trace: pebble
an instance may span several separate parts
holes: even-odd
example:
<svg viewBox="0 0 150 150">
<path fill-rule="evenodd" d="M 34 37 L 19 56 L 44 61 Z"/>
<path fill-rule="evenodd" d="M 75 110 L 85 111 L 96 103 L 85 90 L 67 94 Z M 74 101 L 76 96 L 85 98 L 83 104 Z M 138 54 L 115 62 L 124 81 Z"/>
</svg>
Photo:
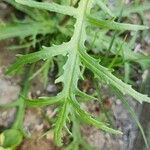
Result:
<svg viewBox="0 0 150 150">
<path fill-rule="evenodd" d="M 36 91 L 37 96 L 39 96 L 41 93 L 41 91 L 39 90 Z"/>
<path fill-rule="evenodd" d="M 49 84 L 46 89 L 49 93 L 56 93 L 57 92 L 57 88 L 56 85 L 52 84 Z"/>
<path fill-rule="evenodd" d="M 5 3 L 1 2 L 0 5 L 0 9 L 6 9 L 7 7 L 7 5 Z"/>
<path fill-rule="evenodd" d="M 43 129 L 44 125 L 43 122 L 42 124 L 36 125 L 35 128 L 37 131 L 41 131 Z"/>
<path fill-rule="evenodd" d="M 116 105 L 121 105 L 122 104 L 121 100 L 117 99 L 116 101 Z"/>
</svg>

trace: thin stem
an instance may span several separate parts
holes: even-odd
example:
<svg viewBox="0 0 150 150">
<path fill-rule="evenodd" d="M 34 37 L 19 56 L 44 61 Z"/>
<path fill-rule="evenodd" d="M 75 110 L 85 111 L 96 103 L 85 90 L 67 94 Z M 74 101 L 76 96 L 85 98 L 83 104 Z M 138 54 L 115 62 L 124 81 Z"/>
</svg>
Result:
<svg viewBox="0 0 150 150">
<path fill-rule="evenodd" d="M 18 100 L 18 108 L 17 112 L 16 119 L 12 127 L 13 128 L 18 129 L 22 129 L 23 127 L 23 122 L 25 111 L 25 101 L 24 97 L 28 97 L 27 96 L 29 89 L 29 79 L 31 72 L 31 67 L 29 68 L 27 68 L 25 74 L 24 79 L 23 77 L 22 90 Z"/>
</svg>

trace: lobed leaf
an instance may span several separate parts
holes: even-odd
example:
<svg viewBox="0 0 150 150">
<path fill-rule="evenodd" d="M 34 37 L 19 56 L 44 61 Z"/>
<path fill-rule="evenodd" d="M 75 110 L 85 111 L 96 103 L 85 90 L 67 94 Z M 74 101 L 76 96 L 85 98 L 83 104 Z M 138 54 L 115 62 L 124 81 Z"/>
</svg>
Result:
<svg viewBox="0 0 150 150">
<path fill-rule="evenodd" d="M 115 30 L 134 30 L 132 31 L 144 30 L 149 29 L 149 27 L 140 25 L 136 25 L 124 23 L 120 23 L 110 20 L 100 20 L 99 18 L 99 20 L 93 17 L 89 16 L 88 17 L 87 16 L 88 20 L 91 24 L 101 28 L 103 28 Z"/>
<path fill-rule="evenodd" d="M 68 105 L 69 107 L 68 102 L 66 98 L 64 101 L 64 103 L 61 109 L 60 108 L 60 112 L 59 112 L 57 120 L 55 124 L 54 135 L 54 140 L 58 146 L 61 146 L 62 144 L 62 138 L 61 140 L 62 134 L 62 130 L 65 124 L 68 114 Z"/>
<path fill-rule="evenodd" d="M 32 22 L 22 23 L 10 24 L 4 25 L 0 25 L 0 40 L 4 40 L 4 39 L 17 37 L 22 38 L 24 38 L 29 36 L 33 36 L 39 34 L 53 33 L 54 31 L 54 26 L 53 22 L 49 21 L 45 22 Z"/>
<path fill-rule="evenodd" d="M 37 8 L 40 9 L 47 10 L 53 12 L 61 13 L 62 14 L 71 16 L 75 16 L 76 14 L 75 8 L 70 6 L 66 6 L 60 5 L 56 3 L 52 2 L 48 3 L 49 2 L 38 2 L 31 0 L 15 0 L 17 3 L 31 7 Z"/>
<path fill-rule="evenodd" d="M 122 132 L 108 127 L 106 124 L 97 120 L 92 117 L 90 117 L 92 116 L 80 108 L 80 104 L 74 99 L 76 98 L 72 98 L 71 101 L 71 103 L 74 107 L 79 116 L 80 116 L 81 120 L 82 120 L 87 123 L 103 130 L 104 131 L 115 134 L 122 134 Z"/>
<path fill-rule="evenodd" d="M 26 106 L 29 107 L 43 107 L 56 104 L 60 103 L 62 99 L 62 97 L 58 96 L 54 97 L 44 98 L 35 99 L 29 100 L 31 99 L 26 99 L 25 102 Z"/>
<path fill-rule="evenodd" d="M 127 94 L 131 96 L 137 100 L 138 102 L 143 103 L 141 102 L 146 102 L 150 103 L 150 98 L 146 95 L 144 95 L 134 90 L 131 86 L 132 85 L 129 85 L 125 83 L 116 77 L 106 68 L 102 66 L 94 59 L 85 52 L 86 51 L 81 50 L 79 51 L 80 53 L 80 57 L 85 65 L 91 70 L 95 73 L 96 77 L 97 76 L 104 81 L 112 86 L 116 87 L 121 93 L 125 95 L 126 94 Z"/>
<path fill-rule="evenodd" d="M 124 61 L 133 62 L 135 62 L 141 65 L 141 66 L 144 70 L 149 68 L 150 66 L 150 56 L 146 55 L 143 54 L 139 52 L 139 53 L 134 52 L 127 42 L 123 42 L 125 43 L 122 46 L 122 50 L 120 51 L 123 51 L 119 53 L 119 57 L 120 55 Z M 107 35 L 101 33 L 101 34 L 98 35 L 96 40 L 94 44 L 94 45 L 96 48 L 97 52 L 99 52 L 106 49 L 108 50 L 110 45 L 109 42 L 111 41 L 111 37 Z M 113 46 L 111 48 L 111 53 L 116 55 L 117 53 L 117 49 L 121 42 L 122 44 L 123 40 L 121 38 L 117 37 L 115 37 L 115 40 L 113 42 Z M 89 41 L 90 43 L 92 39 L 89 35 L 88 39 L 89 37 Z M 92 36 L 94 36 L 94 33 L 92 33 Z"/>
<path fill-rule="evenodd" d="M 82 90 L 77 89 L 76 91 L 76 95 L 81 97 L 82 98 L 89 100 L 92 100 L 97 98 L 91 95 L 85 94 L 87 93 L 80 91 Z"/>
<path fill-rule="evenodd" d="M 112 17 L 114 17 L 116 16 L 112 13 L 114 12 L 110 12 L 112 11 L 100 0 L 95 0 L 97 4 L 101 7 L 101 9 Z"/>
<path fill-rule="evenodd" d="M 33 63 L 39 60 L 44 60 L 49 59 L 55 56 L 60 55 L 66 55 L 68 50 L 69 48 L 70 50 L 70 46 L 66 43 L 63 44 L 58 46 L 47 47 L 43 47 L 44 50 L 43 50 L 33 53 L 22 56 L 19 56 L 19 57 L 15 63 L 14 64 L 10 66 L 6 72 L 6 74 L 15 73 L 17 69 L 21 67 L 26 64 Z"/>
</svg>

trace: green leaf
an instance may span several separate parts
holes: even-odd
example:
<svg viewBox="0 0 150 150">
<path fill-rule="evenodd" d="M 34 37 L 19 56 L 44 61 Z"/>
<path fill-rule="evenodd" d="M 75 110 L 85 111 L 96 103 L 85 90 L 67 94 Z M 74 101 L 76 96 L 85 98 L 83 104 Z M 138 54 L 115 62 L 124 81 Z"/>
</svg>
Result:
<svg viewBox="0 0 150 150">
<path fill-rule="evenodd" d="M 77 56 L 71 51 L 68 55 L 68 58 L 64 66 L 63 67 L 64 71 L 62 75 L 58 78 L 56 79 L 55 83 L 62 82 L 64 86 L 63 91 L 65 93 L 67 94 L 65 95 L 68 95 L 68 91 L 71 91 L 72 89 L 72 92 L 76 89 L 79 77 L 80 72 L 79 63 L 79 57 Z"/>
<path fill-rule="evenodd" d="M 54 140 L 57 145 L 60 146 L 62 145 L 62 141 L 61 136 L 62 138 L 62 132 L 63 128 L 65 125 L 66 120 L 68 115 L 68 109 L 69 105 L 68 104 L 68 100 L 66 99 L 65 98 L 64 103 L 61 109 L 60 108 L 60 112 L 59 112 L 57 120 L 55 124 L 54 133 Z"/>
<path fill-rule="evenodd" d="M 136 25 L 124 23 L 118 23 L 114 21 L 110 20 L 99 20 L 93 17 L 89 16 L 87 18 L 88 20 L 91 24 L 101 28 L 103 28 L 117 30 L 134 30 L 132 31 L 144 30 L 149 29 L 149 27 L 140 25 Z"/>
<path fill-rule="evenodd" d="M 81 90 L 78 89 L 76 92 L 76 95 L 81 97 L 82 98 L 89 100 L 92 100 L 95 99 L 93 100 L 97 99 L 97 98 L 91 95 L 86 94 L 86 93 L 81 91 Z"/>
<path fill-rule="evenodd" d="M 112 17 L 116 17 L 114 15 L 108 7 L 100 0 L 95 0 L 97 4 L 101 7 L 101 9 Z"/>
<path fill-rule="evenodd" d="M 22 23 L 10 24 L 4 25 L 0 25 L 0 40 L 3 40 L 8 38 L 12 38 L 16 37 L 23 38 L 30 36 L 34 36 L 38 34 L 40 34 L 53 33 L 54 31 L 54 23 L 50 21 L 46 21 L 48 22 L 32 22 Z"/>
<path fill-rule="evenodd" d="M 20 45 L 12 45 L 7 47 L 7 50 L 12 50 L 10 51 L 23 49 L 27 48 L 31 48 L 29 47 L 33 46 L 34 42 L 33 41 L 26 44 Z"/>
<path fill-rule="evenodd" d="M 72 97 L 71 102 L 71 103 L 74 107 L 78 115 L 80 116 L 81 120 L 82 120 L 87 123 L 103 130 L 104 131 L 115 134 L 122 134 L 122 132 L 108 127 L 105 123 L 99 121 L 90 116 L 90 114 L 89 114 L 80 108 L 80 104 L 75 100 L 76 99 Z"/>
<path fill-rule="evenodd" d="M 20 4 L 25 5 L 27 6 L 36 8 L 46 10 L 53 12 L 61 13 L 62 14 L 71 16 L 75 16 L 76 14 L 75 8 L 70 6 L 66 6 L 60 5 L 56 3 L 52 2 L 48 3 L 49 2 L 38 2 L 31 0 L 14 0 Z"/>
<path fill-rule="evenodd" d="M 137 100 L 138 102 L 143 103 L 141 102 L 146 102 L 150 103 L 150 98 L 146 95 L 144 95 L 134 90 L 131 86 L 132 85 L 129 85 L 125 83 L 116 77 L 106 68 L 102 66 L 94 59 L 85 52 L 85 50 L 81 50 L 79 51 L 80 53 L 80 57 L 85 65 L 91 70 L 93 71 L 96 76 L 100 79 L 104 81 L 108 84 L 117 88 L 121 93 L 125 95 L 126 94 L 130 95 L 131 96 Z"/>
<path fill-rule="evenodd" d="M 61 96 L 57 96 L 55 97 L 42 98 L 36 99 L 31 99 L 33 100 L 27 99 L 26 98 L 25 103 L 27 107 L 43 107 L 51 105 L 58 104 L 62 102 L 61 99 L 62 101 L 62 97 Z"/>
<path fill-rule="evenodd" d="M 19 57 L 15 63 L 9 67 L 6 73 L 7 74 L 15 73 L 16 70 L 26 64 L 34 63 L 35 62 L 39 60 L 44 60 L 49 59 L 55 56 L 60 55 L 65 55 L 68 53 L 66 52 L 70 50 L 67 49 L 70 49 L 70 45 L 67 44 L 69 43 L 64 43 L 64 44 L 57 46 L 55 45 L 51 47 L 43 47 L 44 50 L 43 50 L 33 53 L 22 56 L 19 56 Z"/>
<path fill-rule="evenodd" d="M 139 52 L 139 53 L 134 52 L 127 42 L 123 42 L 125 43 L 122 46 L 121 53 L 120 51 L 119 56 L 121 56 L 123 60 L 131 63 L 134 62 L 140 64 L 143 69 L 145 70 L 149 68 L 150 66 L 150 57 L 149 55 L 145 55 Z M 101 34 L 98 35 L 95 43 L 94 44 L 94 45 L 96 48 L 98 52 L 102 50 L 100 49 L 109 49 L 111 38 L 109 35 L 106 35 L 101 33 Z M 113 45 L 111 49 L 111 53 L 114 55 L 118 54 L 117 53 L 118 46 L 124 41 L 121 38 L 117 37 L 116 36 L 114 42 L 113 40 Z M 92 33 L 92 36 L 94 36 L 94 33 Z M 89 37 L 87 38 L 91 38 L 89 35 Z M 91 42 L 91 39 L 90 40 L 89 42 Z"/>
<path fill-rule="evenodd" d="M 127 54 L 127 50 L 125 56 L 127 61 L 132 61 L 137 63 L 141 65 L 141 67 L 145 70 L 149 68 L 150 68 L 150 56 L 149 55 L 145 55 L 141 53 L 136 53 L 132 51 L 128 51 L 128 52 Z"/>
</svg>

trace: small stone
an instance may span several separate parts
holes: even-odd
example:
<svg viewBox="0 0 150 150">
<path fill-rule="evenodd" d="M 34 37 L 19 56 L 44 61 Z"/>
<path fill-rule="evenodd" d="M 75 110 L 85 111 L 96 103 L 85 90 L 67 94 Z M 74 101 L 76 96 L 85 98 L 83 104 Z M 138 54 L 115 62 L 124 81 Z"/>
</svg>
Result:
<svg viewBox="0 0 150 150">
<path fill-rule="evenodd" d="M 48 131 L 46 135 L 46 138 L 49 140 L 53 140 L 54 137 L 52 131 Z"/>
<path fill-rule="evenodd" d="M 41 125 L 36 125 L 35 128 L 37 131 L 41 131 L 43 129 L 44 125 L 45 124 L 39 124 Z"/>
<path fill-rule="evenodd" d="M 135 53 L 136 51 L 136 53 L 141 51 L 141 44 L 137 44 L 134 50 Z"/>
<path fill-rule="evenodd" d="M 52 109 L 51 111 L 50 109 L 46 111 L 46 114 L 49 116 L 53 115 L 52 114 Z"/>
<path fill-rule="evenodd" d="M 51 111 L 53 110 L 49 109 L 46 111 L 46 115 L 50 117 L 51 119 L 56 113 L 56 111 Z"/>
<path fill-rule="evenodd" d="M 121 105 L 122 103 L 118 98 L 116 101 L 116 105 Z"/>
<path fill-rule="evenodd" d="M 8 6 L 4 3 L 1 3 L 0 6 L 1 9 L 6 9 L 7 7 Z"/>
<path fill-rule="evenodd" d="M 110 139 L 110 134 L 106 133 L 105 136 L 106 139 Z"/>
<path fill-rule="evenodd" d="M 3 112 L 1 117 L 3 118 L 1 119 L 5 119 L 7 116 L 8 112 L 6 111 Z"/>
<path fill-rule="evenodd" d="M 46 90 L 50 93 L 54 93 L 57 92 L 57 89 L 55 85 L 54 84 L 50 84 L 48 85 Z"/>
<path fill-rule="evenodd" d="M 40 90 L 37 90 L 36 93 L 38 96 L 42 93 L 41 92 Z"/>
</svg>

